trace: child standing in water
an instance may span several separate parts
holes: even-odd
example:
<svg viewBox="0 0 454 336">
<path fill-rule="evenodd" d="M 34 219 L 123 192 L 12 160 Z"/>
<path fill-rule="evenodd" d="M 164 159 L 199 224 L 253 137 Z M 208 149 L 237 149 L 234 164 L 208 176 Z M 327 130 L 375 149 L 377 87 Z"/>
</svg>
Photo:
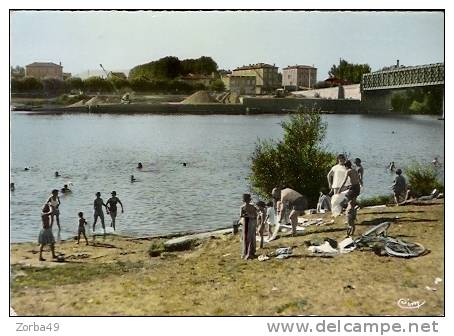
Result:
<svg viewBox="0 0 454 336">
<path fill-rule="evenodd" d="M 242 224 L 242 246 L 241 257 L 244 259 L 252 259 L 255 257 L 256 245 L 256 232 L 257 210 L 254 206 L 250 204 L 251 198 L 251 194 L 243 194 L 243 204 L 240 209 L 240 220 Z"/>
<path fill-rule="evenodd" d="M 82 233 L 84 237 L 86 242 L 86 245 L 89 245 L 88 240 L 86 236 L 85 229 L 85 225 L 89 225 L 88 224 L 85 218 L 83 218 L 83 212 L 79 212 L 78 214 L 79 218 L 78 233 L 77 244 L 81 243 L 80 242 L 80 237 Z"/>
<path fill-rule="evenodd" d="M 54 247 L 55 241 L 50 224 L 50 217 L 52 213 L 52 210 L 48 203 L 43 206 L 41 215 L 42 223 L 42 228 L 39 234 L 38 241 L 40 245 L 39 258 L 40 261 L 46 261 L 42 256 L 43 249 L 45 245 L 50 245 L 53 260 L 57 258 Z"/>
<path fill-rule="evenodd" d="M 52 192 L 51 196 L 48 198 L 47 203 L 51 206 L 52 210 L 51 217 L 51 221 L 50 225 L 52 228 L 54 221 L 54 217 L 56 218 L 56 222 L 58 227 L 58 230 L 61 230 L 59 218 L 59 213 L 60 199 L 58 195 L 59 191 L 55 188 Z"/>
<path fill-rule="evenodd" d="M 393 191 L 394 195 L 394 198 L 396 205 L 399 205 L 405 200 L 406 196 L 407 187 L 405 178 L 402 175 L 402 171 L 400 168 L 396 170 L 396 176 L 394 180 L 393 184 L 391 187 Z"/>
</svg>

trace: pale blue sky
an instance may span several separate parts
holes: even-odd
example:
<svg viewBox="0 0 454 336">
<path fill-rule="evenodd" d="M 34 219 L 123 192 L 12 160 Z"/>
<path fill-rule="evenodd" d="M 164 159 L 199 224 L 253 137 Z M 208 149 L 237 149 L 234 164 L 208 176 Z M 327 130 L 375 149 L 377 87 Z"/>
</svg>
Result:
<svg viewBox="0 0 454 336">
<path fill-rule="evenodd" d="M 37 61 L 51 61 L 57 63 L 61 61 L 65 71 L 75 74 L 88 70 L 99 70 L 99 62 L 109 70 L 124 70 L 169 55 L 177 56 L 181 59 L 210 56 L 218 63 L 219 68 L 230 69 L 246 64 L 261 62 L 275 64 L 281 69 L 287 65 L 302 64 L 313 65 L 318 68 L 318 80 L 325 79 L 332 64 L 337 63 L 340 57 L 355 63 L 369 63 L 373 70 L 395 63 L 398 58 L 403 65 L 417 65 L 444 61 L 444 17 L 442 12 L 285 12 L 281 11 L 267 12 L 114 12 L 24 12 L 11 13 L 11 65 L 24 65 Z"/>
</svg>

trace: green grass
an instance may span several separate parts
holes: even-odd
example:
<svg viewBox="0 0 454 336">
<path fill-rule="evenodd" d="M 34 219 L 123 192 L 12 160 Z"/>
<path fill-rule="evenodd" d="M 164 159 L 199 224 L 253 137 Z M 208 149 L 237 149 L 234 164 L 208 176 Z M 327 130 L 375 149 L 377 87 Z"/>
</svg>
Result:
<svg viewBox="0 0 454 336">
<path fill-rule="evenodd" d="M 111 275 L 129 272 L 133 272 L 144 267 L 143 261 L 135 262 L 122 262 L 118 261 L 114 263 L 98 264 L 83 263 L 85 264 L 70 264 L 58 267 L 47 268 L 35 267 L 13 266 L 13 272 L 24 272 L 26 275 L 16 277 L 12 282 L 12 289 L 17 289 L 25 287 L 33 287 L 48 288 L 60 285 L 75 284 L 85 282 L 97 278 L 103 278 Z"/>
<path fill-rule="evenodd" d="M 361 207 L 372 206 L 379 205 L 388 204 L 392 202 L 392 197 L 389 195 L 382 195 L 380 196 L 376 196 L 364 199 L 359 200 L 358 203 L 360 206 Z"/>
<path fill-rule="evenodd" d="M 157 241 L 152 241 L 152 242 L 149 247 L 148 252 L 149 256 L 152 257 L 156 257 L 161 255 L 165 250 L 164 241 L 162 240 L 155 240 Z"/>
</svg>

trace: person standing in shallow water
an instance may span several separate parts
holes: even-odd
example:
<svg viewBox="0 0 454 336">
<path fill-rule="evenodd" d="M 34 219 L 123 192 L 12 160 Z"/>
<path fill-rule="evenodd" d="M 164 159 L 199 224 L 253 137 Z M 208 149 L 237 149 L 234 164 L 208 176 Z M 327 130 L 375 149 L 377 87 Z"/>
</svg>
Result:
<svg viewBox="0 0 454 336">
<path fill-rule="evenodd" d="M 393 191 L 393 194 L 396 205 L 399 205 L 405 200 L 406 196 L 407 186 L 405 178 L 402 175 L 402 171 L 400 168 L 396 170 L 396 176 L 394 180 L 393 184 L 391 187 Z"/>
<path fill-rule="evenodd" d="M 107 200 L 106 205 L 108 206 L 106 207 L 108 215 L 109 213 L 111 217 L 111 226 L 116 231 L 115 222 L 117 214 L 117 204 L 118 202 L 121 206 L 121 212 L 124 213 L 124 211 L 122 203 L 118 197 L 116 195 L 116 191 L 112 191 L 111 195 L 113 196 Z"/>
<path fill-rule="evenodd" d="M 107 210 L 107 207 L 103 200 L 100 196 L 101 196 L 101 192 L 97 192 L 96 194 L 96 198 L 93 203 L 94 211 L 94 212 L 93 232 L 95 232 L 95 226 L 97 222 L 98 216 L 101 220 L 101 224 L 104 231 L 104 235 L 106 233 L 105 228 L 104 215 L 102 207 L 103 205 Z"/>
<path fill-rule="evenodd" d="M 255 257 L 256 247 L 256 232 L 257 210 L 254 206 L 250 204 L 251 200 L 251 194 L 243 194 L 243 204 L 240 209 L 240 221 L 242 224 L 242 244 L 241 255 L 242 259 L 252 259 Z"/>
<path fill-rule="evenodd" d="M 45 245 L 50 245 L 53 260 L 57 258 L 54 247 L 55 241 L 50 224 L 50 217 L 52 214 L 52 210 L 49 204 L 47 203 L 43 206 L 41 214 L 42 224 L 42 228 L 39 234 L 38 241 L 40 245 L 39 258 L 40 261 L 45 261 L 42 255 L 43 249 Z"/>
<path fill-rule="evenodd" d="M 56 189 L 52 190 L 52 195 L 48 198 L 47 203 L 51 206 L 52 210 L 51 219 L 51 223 L 50 225 L 52 229 L 54 218 L 55 216 L 59 232 L 61 229 L 59 219 L 59 207 L 61 203 L 58 195 L 58 191 L 59 190 Z"/>
</svg>

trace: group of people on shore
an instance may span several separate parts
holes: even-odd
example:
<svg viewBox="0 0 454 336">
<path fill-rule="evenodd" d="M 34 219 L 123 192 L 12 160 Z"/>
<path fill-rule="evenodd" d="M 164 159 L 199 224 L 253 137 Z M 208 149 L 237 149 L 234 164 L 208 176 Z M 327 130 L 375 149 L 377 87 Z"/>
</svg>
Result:
<svg viewBox="0 0 454 336">
<path fill-rule="evenodd" d="M 286 188 L 275 187 L 270 194 L 272 202 L 266 204 L 262 201 L 258 201 L 255 205 L 251 204 L 251 194 L 243 194 L 243 204 L 240 209 L 240 222 L 243 226 L 241 256 L 245 259 L 254 258 L 256 247 L 256 235 L 260 236 L 260 247 L 263 247 L 263 233 L 268 232 L 268 241 L 275 239 L 280 229 L 284 225 L 290 224 L 293 236 L 297 233 L 298 216 L 303 215 L 308 205 L 306 197 L 294 190 Z M 364 169 L 360 158 L 355 158 L 352 163 L 344 154 L 338 154 L 337 159 L 337 164 L 333 166 L 327 174 L 328 188 L 320 192 L 316 212 L 321 213 L 332 211 L 334 206 L 340 209 L 339 213 L 345 211 L 347 219 L 347 236 L 354 236 L 356 218 L 358 208 L 357 199 L 360 194 L 364 184 Z M 402 174 L 402 168 L 395 169 L 396 176 L 392 189 L 397 205 L 401 196 L 408 197 L 405 193 L 407 190 L 405 180 Z"/>
<path fill-rule="evenodd" d="M 55 239 L 52 231 L 54 222 L 56 222 L 59 233 L 61 229 L 60 220 L 60 208 L 61 202 L 58 189 L 53 189 L 50 195 L 43 206 L 41 212 L 42 227 L 39 234 L 38 241 L 40 245 L 39 258 L 40 261 L 45 261 L 42 255 L 45 244 L 50 246 L 53 260 L 57 258 L 55 251 Z M 117 204 L 120 204 L 122 214 L 124 211 L 123 204 L 117 196 L 116 191 L 112 191 L 110 198 L 104 203 L 100 192 L 96 192 L 96 197 L 93 203 L 94 216 L 93 227 L 93 233 L 95 232 L 96 224 L 99 217 L 104 235 L 106 234 L 103 207 L 105 208 L 107 214 L 110 214 L 111 220 L 111 227 L 116 230 Z M 87 246 L 89 244 L 85 228 L 88 224 L 83 212 L 78 212 L 77 244 L 79 244 L 81 236 L 83 236 Z M 62 193 L 67 193 L 71 191 L 66 184 L 61 190 Z M 54 172 L 56 177 L 60 176 L 58 172 Z"/>
<path fill-rule="evenodd" d="M 260 200 L 255 205 L 251 204 L 251 194 L 243 194 L 243 204 L 240 209 L 240 218 L 239 223 L 243 224 L 241 257 L 245 259 L 254 258 L 256 249 L 256 235 L 260 236 L 260 247 L 263 247 L 264 233 L 268 233 L 268 241 L 275 239 L 281 227 L 290 223 L 293 236 L 297 233 L 298 216 L 303 215 L 308 205 L 306 197 L 294 190 L 286 188 L 275 187 L 270 194 L 272 201 L 267 204 Z M 340 153 L 337 157 L 337 164 L 333 166 L 327 174 L 328 188 L 320 192 L 316 213 L 332 212 L 334 216 L 345 211 L 348 237 L 354 235 L 358 207 L 357 200 L 364 185 L 364 169 L 360 158 L 354 158 L 353 163 Z M 401 168 L 396 168 L 395 162 L 391 162 L 387 168 L 396 174 L 391 188 L 396 205 L 405 204 L 412 196 L 412 192 L 406 181 Z M 432 198 L 439 195 L 435 189 L 430 196 L 424 196 L 419 198 Z M 437 157 L 432 162 L 435 168 L 441 166 Z"/>
</svg>

